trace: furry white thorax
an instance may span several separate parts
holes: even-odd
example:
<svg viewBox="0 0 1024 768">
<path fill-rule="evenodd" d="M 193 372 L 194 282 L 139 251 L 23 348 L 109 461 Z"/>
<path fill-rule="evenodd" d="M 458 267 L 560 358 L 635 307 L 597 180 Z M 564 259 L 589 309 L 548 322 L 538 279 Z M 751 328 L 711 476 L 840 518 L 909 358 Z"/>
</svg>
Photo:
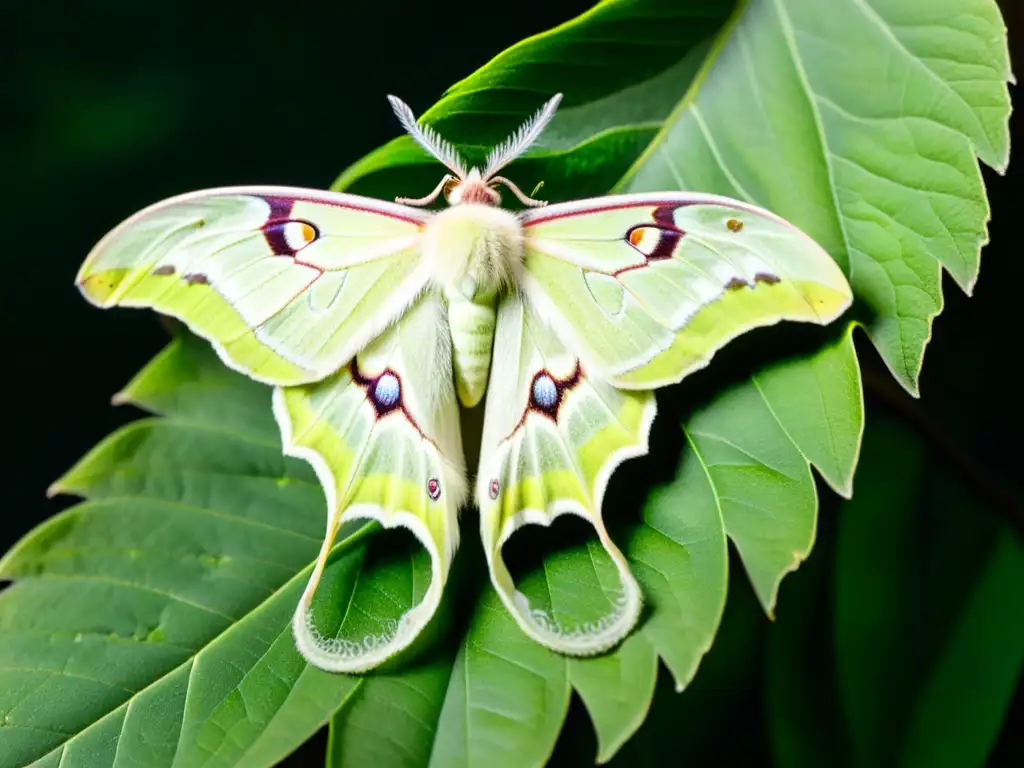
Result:
<svg viewBox="0 0 1024 768">
<path fill-rule="evenodd" d="M 457 291 L 468 299 L 489 294 L 502 288 L 513 287 L 518 281 L 522 267 L 523 233 L 521 221 L 516 214 L 490 205 L 473 202 L 454 205 L 433 215 L 426 226 L 423 243 L 423 258 L 430 270 L 437 285 L 444 291 Z"/>
</svg>

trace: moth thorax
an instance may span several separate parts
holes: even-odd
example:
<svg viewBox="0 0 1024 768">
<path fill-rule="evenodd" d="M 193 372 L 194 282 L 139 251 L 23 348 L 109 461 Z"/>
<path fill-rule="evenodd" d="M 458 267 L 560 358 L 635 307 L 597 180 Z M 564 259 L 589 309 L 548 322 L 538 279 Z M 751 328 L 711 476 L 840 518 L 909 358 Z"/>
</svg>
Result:
<svg viewBox="0 0 1024 768">
<path fill-rule="evenodd" d="M 463 203 L 438 212 L 427 224 L 424 236 L 424 257 L 430 266 L 435 282 L 446 290 L 457 290 L 471 300 L 474 296 L 490 294 L 502 287 L 514 284 L 521 268 L 522 254 L 522 224 L 515 214 L 492 206 L 478 203 Z"/>
</svg>

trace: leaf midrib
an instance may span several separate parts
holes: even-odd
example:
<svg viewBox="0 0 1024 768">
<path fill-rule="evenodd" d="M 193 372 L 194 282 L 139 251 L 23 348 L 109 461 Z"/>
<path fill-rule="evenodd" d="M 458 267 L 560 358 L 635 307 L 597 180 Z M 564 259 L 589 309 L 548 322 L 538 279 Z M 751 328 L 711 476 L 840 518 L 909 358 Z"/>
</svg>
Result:
<svg viewBox="0 0 1024 768">
<path fill-rule="evenodd" d="M 784 4 L 784 0 L 771 0 L 776 9 L 783 35 L 801 86 L 811 112 L 819 142 L 820 152 L 826 167 L 833 210 L 837 226 L 842 238 L 851 281 L 854 279 L 850 240 L 837 193 L 837 185 L 826 133 L 816 99 L 816 95 L 811 87 L 795 37 L 795 30 Z"/>
</svg>

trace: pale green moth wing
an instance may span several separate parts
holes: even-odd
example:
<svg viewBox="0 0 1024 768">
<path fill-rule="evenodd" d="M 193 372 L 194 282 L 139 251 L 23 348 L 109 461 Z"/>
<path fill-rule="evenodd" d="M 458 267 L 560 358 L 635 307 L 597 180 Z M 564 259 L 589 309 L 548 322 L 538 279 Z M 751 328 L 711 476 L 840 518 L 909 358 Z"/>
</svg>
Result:
<svg viewBox="0 0 1024 768">
<path fill-rule="evenodd" d="M 298 649 L 314 665 L 333 672 L 359 672 L 371 669 L 410 645 L 436 611 L 458 541 L 457 513 L 466 496 L 465 470 L 459 427 L 459 415 L 451 372 L 451 350 L 446 315 L 439 296 L 431 292 L 418 300 L 405 315 L 334 375 L 317 383 L 275 389 L 274 412 L 281 430 L 285 453 L 310 461 L 324 489 L 328 504 L 326 534 L 317 562 L 294 615 L 293 628 Z M 372 634 L 353 634 L 347 614 L 336 634 L 327 635 L 316 627 L 311 606 L 338 527 L 345 521 L 362 518 L 377 520 L 385 527 L 405 527 L 415 535 L 431 556 L 431 582 L 421 601 L 394 623 Z"/>
<path fill-rule="evenodd" d="M 522 629 L 532 638 L 558 652 L 579 656 L 603 652 L 620 640 L 634 627 L 641 607 L 641 592 L 624 558 L 606 532 L 600 509 L 609 476 L 624 459 L 644 454 L 656 407 L 652 393 L 622 390 L 591 376 L 575 354 L 560 343 L 556 335 L 514 294 L 500 301 L 476 492 L 481 518 L 481 535 L 493 585 Z M 525 595 L 518 591 L 502 555 L 502 547 L 517 530 L 530 523 L 548 527 L 555 518 L 569 512 L 589 521 L 614 565 L 615 574 L 602 578 L 601 588 L 608 599 L 605 615 L 567 625 L 541 606 L 530 605 Z"/>
<path fill-rule="evenodd" d="M 807 235 L 768 211 L 728 198 L 700 193 L 655 193 L 606 197 L 556 205 L 524 212 L 525 249 L 523 287 L 528 300 L 586 365 L 588 372 L 624 389 L 651 389 L 670 384 L 707 365 L 715 351 L 744 331 L 786 320 L 827 324 L 843 313 L 853 300 L 846 277 L 828 254 Z"/>
<path fill-rule="evenodd" d="M 149 307 L 182 320 L 197 334 L 211 341 L 223 362 L 256 380 L 271 384 L 290 385 L 316 381 L 336 371 L 406 309 L 429 278 L 418 256 L 420 236 L 427 214 L 405 206 L 355 196 L 299 188 L 260 186 L 220 188 L 177 196 L 144 209 L 117 226 L 97 244 L 80 269 L 76 282 L 88 301 L 99 306 Z"/>
</svg>

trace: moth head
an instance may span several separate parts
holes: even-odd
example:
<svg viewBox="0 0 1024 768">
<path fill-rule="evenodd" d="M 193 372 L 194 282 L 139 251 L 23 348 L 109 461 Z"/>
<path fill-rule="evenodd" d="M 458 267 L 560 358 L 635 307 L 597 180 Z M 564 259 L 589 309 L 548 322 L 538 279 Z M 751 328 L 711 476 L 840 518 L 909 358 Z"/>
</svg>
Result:
<svg viewBox="0 0 1024 768">
<path fill-rule="evenodd" d="M 533 199 L 524 194 L 513 182 L 496 174 L 530 147 L 553 117 L 562 95 L 556 94 L 516 131 L 489 153 L 484 170 L 475 167 L 467 169 L 465 162 L 452 145 L 428 126 L 420 125 L 409 106 L 393 95 L 388 97 L 393 109 L 403 127 L 416 142 L 450 170 L 430 194 L 422 198 L 396 198 L 396 202 L 421 206 L 430 205 L 441 194 L 451 206 L 469 202 L 500 206 L 501 198 L 496 186 L 503 183 L 524 205 L 531 207 L 544 206 L 546 202 Z"/>
<path fill-rule="evenodd" d="M 464 178 L 458 179 L 449 176 L 446 183 L 445 198 L 450 205 L 455 205 L 466 202 L 476 202 L 496 206 L 500 205 L 501 197 L 494 184 L 484 179 L 479 169 L 473 167 Z"/>
</svg>

